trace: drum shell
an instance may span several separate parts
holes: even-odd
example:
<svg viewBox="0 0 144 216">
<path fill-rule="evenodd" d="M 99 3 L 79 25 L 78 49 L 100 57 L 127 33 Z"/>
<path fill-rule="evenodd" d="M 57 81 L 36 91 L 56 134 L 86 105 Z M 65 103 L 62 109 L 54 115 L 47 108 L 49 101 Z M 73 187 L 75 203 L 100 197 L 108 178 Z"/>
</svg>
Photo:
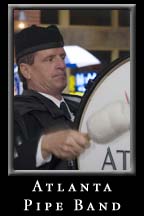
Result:
<svg viewBox="0 0 144 216">
<path fill-rule="evenodd" d="M 79 131 L 87 133 L 87 128 L 86 124 L 88 117 L 108 104 L 115 102 L 113 101 L 121 100 L 130 103 L 130 79 L 131 81 L 130 72 L 130 58 L 125 58 L 123 59 L 119 59 L 115 61 L 107 68 L 100 73 L 98 75 L 93 81 L 85 93 L 81 101 L 80 106 L 79 112 L 78 112 L 74 122 L 75 126 Z M 115 171 L 122 172 L 131 172 L 133 168 L 132 151 L 133 151 L 132 147 L 130 143 L 130 130 L 124 134 L 110 143 L 102 144 L 97 143 L 92 141 L 91 142 L 90 148 L 85 151 L 78 159 L 78 163 L 77 165 L 79 170 L 86 172 L 111 172 Z"/>
</svg>

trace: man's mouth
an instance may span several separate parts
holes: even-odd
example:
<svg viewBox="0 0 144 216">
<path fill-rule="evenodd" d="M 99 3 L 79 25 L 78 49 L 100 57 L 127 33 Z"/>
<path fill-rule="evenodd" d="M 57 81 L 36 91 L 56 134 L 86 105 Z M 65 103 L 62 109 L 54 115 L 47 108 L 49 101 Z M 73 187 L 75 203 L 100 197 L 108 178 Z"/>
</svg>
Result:
<svg viewBox="0 0 144 216">
<path fill-rule="evenodd" d="M 63 74 L 58 74 L 53 77 L 57 78 L 66 78 L 66 76 L 63 72 Z"/>
</svg>

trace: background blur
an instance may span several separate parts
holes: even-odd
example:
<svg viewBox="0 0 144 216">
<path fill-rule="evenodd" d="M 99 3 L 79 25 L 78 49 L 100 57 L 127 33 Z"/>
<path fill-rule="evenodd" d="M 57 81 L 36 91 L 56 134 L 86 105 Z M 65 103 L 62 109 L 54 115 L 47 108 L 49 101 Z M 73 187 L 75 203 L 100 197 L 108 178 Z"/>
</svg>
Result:
<svg viewBox="0 0 144 216">
<path fill-rule="evenodd" d="M 99 60 L 99 64 L 92 65 L 87 63 L 87 65 L 83 67 L 71 66 L 73 65 L 67 67 L 68 81 L 68 85 L 64 92 L 70 94 L 83 95 L 86 89 L 85 87 L 90 79 L 94 79 L 98 73 L 100 73 L 105 67 L 118 58 L 124 57 L 130 55 L 130 10 L 126 8 L 117 10 L 111 9 L 83 9 L 57 10 L 56 8 L 52 8 L 32 9 L 28 8 L 24 9 L 17 8 L 13 9 L 14 30 L 14 34 L 24 28 L 34 24 L 42 26 L 47 26 L 51 24 L 56 24 L 59 28 L 64 38 L 65 44 L 67 46 L 72 45 L 76 45 L 82 47 Z M 15 63 L 15 57 L 14 60 L 14 81 L 15 87 L 14 94 L 22 94 L 22 83 L 20 83 L 19 78 L 17 72 L 17 66 Z M 82 54 L 80 54 L 80 58 L 83 58 Z"/>
</svg>

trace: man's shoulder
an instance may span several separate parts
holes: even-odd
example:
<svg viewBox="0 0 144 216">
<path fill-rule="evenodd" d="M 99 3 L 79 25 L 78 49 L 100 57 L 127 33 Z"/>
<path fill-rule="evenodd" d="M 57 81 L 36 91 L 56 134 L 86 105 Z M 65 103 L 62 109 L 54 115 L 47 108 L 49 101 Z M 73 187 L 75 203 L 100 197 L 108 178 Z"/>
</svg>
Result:
<svg viewBox="0 0 144 216">
<path fill-rule="evenodd" d="M 14 110 L 15 114 L 17 112 L 21 115 L 22 115 L 31 111 L 36 110 L 45 110 L 45 108 L 42 103 L 42 99 L 40 94 L 36 92 L 32 91 L 24 91 L 22 95 L 18 95 L 14 96 Z"/>
</svg>

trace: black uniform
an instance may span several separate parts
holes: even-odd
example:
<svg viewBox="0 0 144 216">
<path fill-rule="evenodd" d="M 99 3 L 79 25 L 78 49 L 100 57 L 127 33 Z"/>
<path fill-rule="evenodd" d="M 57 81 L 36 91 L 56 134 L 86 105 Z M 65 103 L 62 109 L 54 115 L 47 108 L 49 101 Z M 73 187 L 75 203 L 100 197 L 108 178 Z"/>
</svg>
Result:
<svg viewBox="0 0 144 216">
<path fill-rule="evenodd" d="M 38 170 L 36 169 L 44 170 L 59 170 L 76 169 L 76 161 L 74 161 L 73 166 L 69 166 L 69 160 L 63 160 L 59 159 L 52 155 L 52 160 L 49 162 L 44 164 L 39 167 L 36 167 L 36 155 L 39 139 L 44 132 L 50 132 L 62 129 L 68 129 L 73 127 L 73 124 L 64 114 L 52 101 L 40 94 L 32 90 L 24 91 L 23 95 L 15 96 L 14 101 L 14 149 L 15 153 L 14 160 L 14 170 Z M 78 103 L 70 100 L 66 100 L 67 103 L 72 113 L 75 115 L 77 111 L 78 107 Z"/>
</svg>

